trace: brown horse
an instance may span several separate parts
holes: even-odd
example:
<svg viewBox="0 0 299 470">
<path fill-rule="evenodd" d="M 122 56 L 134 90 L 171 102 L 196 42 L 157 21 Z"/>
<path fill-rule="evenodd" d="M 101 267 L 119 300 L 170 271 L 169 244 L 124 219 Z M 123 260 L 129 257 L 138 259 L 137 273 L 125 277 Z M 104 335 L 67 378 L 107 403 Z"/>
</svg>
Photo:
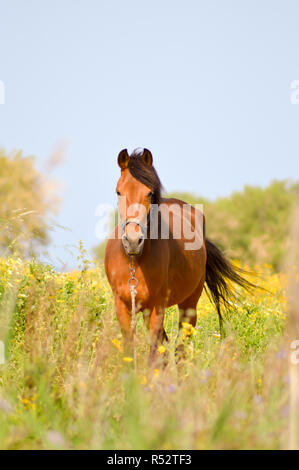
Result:
<svg viewBox="0 0 299 470">
<path fill-rule="evenodd" d="M 105 255 L 105 269 L 115 300 L 116 313 L 127 349 L 132 342 L 131 313 L 131 296 L 128 281 L 130 274 L 129 267 L 130 259 L 134 256 L 136 267 L 135 276 L 138 280 L 136 301 L 137 309 L 142 311 L 145 322 L 150 331 L 150 362 L 155 359 L 157 347 L 167 337 L 163 325 L 165 308 L 177 304 L 180 312 L 180 328 L 184 321 L 195 326 L 197 318 L 196 307 L 204 287 L 208 288 L 208 292 L 216 307 L 219 317 L 221 335 L 223 331 L 220 303 L 227 304 L 231 292 L 230 281 L 249 289 L 254 286 L 240 275 L 241 271 L 230 263 L 221 252 L 205 235 L 205 220 L 202 212 L 180 200 L 161 198 L 162 185 L 152 164 L 153 160 L 151 152 L 144 148 L 142 153 L 135 151 L 129 156 L 126 148 L 118 154 L 118 164 L 121 169 L 121 175 L 116 188 L 118 199 L 120 222 L 108 240 Z M 152 207 L 156 207 L 158 216 L 153 220 Z M 187 210 L 189 217 L 184 215 L 184 206 Z M 186 236 L 186 225 L 191 234 Z"/>
</svg>

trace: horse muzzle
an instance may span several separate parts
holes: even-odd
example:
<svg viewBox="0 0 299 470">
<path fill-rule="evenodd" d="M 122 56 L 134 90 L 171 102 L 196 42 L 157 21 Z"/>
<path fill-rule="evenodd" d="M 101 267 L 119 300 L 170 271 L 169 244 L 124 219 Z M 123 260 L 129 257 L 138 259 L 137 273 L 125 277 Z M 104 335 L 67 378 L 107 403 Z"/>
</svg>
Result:
<svg viewBox="0 0 299 470">
<path fill-rule="evenodd" d="M 123 233 L 121 238 L 123 246 L 125 251 L 128 256 L 133 256 L 131 255 L 140 256 L 142 253 L 147 229 L 145 225 L 144 225 L 137 219 L 127 219 L 122 225 L 122 231 Z M 126 227 L 129 223 L 133 223 L 141 228 L 141 232 L 136 232 L 132 230 L 130 234 L 126 233 Z"/>
<path fill-rule="evenodd" d="M 122 243 L 125 251 L 128 256 L 134 255 L 138 256 L 142 254 L 144 243 L 144 239 L 143 235 L 140 235 L 140 236 L 133 239 L 124 234 L 122 237 Z"/>
</svg>

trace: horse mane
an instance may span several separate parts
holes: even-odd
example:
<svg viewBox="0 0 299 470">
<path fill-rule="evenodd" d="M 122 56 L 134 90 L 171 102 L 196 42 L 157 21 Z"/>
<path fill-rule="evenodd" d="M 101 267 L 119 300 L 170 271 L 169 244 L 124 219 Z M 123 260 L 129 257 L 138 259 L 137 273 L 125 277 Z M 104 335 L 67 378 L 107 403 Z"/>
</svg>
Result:
<svg viewBox="0 0 299 470">
<path fill-rule="evenodd" d="M 153 166 L 149 166 L 143 161 L 142 156 L 142 149 L 135 149 L 130 156 L 128 168 L 132 176 L 136 179 L 150 188 L 153 193 L 152 202 L 154 204 L 160 204 L 163 187 L 155 169 Z"/>
</svg>

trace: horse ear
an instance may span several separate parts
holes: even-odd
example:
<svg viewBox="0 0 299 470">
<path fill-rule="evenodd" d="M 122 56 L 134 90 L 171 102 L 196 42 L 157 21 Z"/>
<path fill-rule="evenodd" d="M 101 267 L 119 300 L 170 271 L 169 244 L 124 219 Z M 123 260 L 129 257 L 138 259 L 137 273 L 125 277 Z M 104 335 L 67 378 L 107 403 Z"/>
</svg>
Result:
<svg viewBox="0 0 299 470">
<path fill-rule="evenodd" d="M 128 167 L 129 159 L 131 157 L 129 157 L 127 149 L 122 149 L 124 150 L 121 150 L 118 156 L 118 164 L 122 171 Z"/>
<path fill-rule="evenodd" d="M 150 167 L 151 167 L 153 163 L 153 159 L 152 154 L 148 149 L 144 148 L 142 156 L 144 163 Z"/>
</svg>

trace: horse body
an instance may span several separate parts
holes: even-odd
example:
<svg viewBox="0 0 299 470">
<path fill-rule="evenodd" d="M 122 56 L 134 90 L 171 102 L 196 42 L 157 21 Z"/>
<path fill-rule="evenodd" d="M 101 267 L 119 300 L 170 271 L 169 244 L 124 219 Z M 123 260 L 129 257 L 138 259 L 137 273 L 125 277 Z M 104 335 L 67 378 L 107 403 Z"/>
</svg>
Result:
<svg viewBox="0 0 299 470">
<path fill-rule="evenodd" d="M 179 239 L 173 239 L 172 234 L 172 224 L 170 220 L 169 239 L 146 239 L 141 257 L 136 259 L 136 277 L 138 281 L 138 287 L 136 300 L 141 310 L 147 309 L 152 310 L 154 306 L 167 307 L 182 303 L 196 291 L 202 283 L 205 274 L 206 256 L 205 244 L 198 250 L 184 250 L 184 244 L 189 241 L 183 236 Z M 113 237 L 109 238 L 106 249 L 105 266 L 108 279 L 115 296 L 119 297 L 119 300 L 129 307 L 131 303 L 130 289 L 127 282 L 129 275 L 129 259 L 122 247 L 122 243 L 119 236 L 120 232 L 120 225 L 114 229 Z M 168 205 L 177 204 L 181 206 L 187 203 L 173 198 L 171 199 L 162 199 L 161 203 Z"/>
<path fill-rule="evenodd" d="M 196 306 L 206 283 L 217 310 L 222 331 L 222 319 L 220 311 L 220 302 L 226 303 L 230 293 L 230 285 L 227 280 L 232 281 L 246 288 L 254 287 L 238 274 L 238 268 L 233 267 L 216 246 L 205 237 L 205 220 L 200 211 L 180 200 L 161 198 L 161 183 L 152 165 L 152 155 L 146 148 L 141 155 L 134 153 L 129 157 L 125 149 L 118 155 L 118 163 L 121 169 L 121 176 L 117 185 L 117 192 L 119 199 L 120 222 L 107 242 L 105 254 L 105 270 L 114 295 L 117 316 L 123 335 L 126 348 L 130 347 L 132 338 L 131 317 L 131 294 L 128 282 L 130 275 L 129 263 L 132 256 L 134 256 L 136 267 L 135 276 L 138 280 L 136 302 L 137 310 L 142 311 L 145 322 L 150 331 L 150 360 L 154 360 L 158 344 L 167 339 L 163 324 L 165 308 L 178 304 L 180 314 L 179 327 L 185 321 L 195 326 L 197 317 Z M 162 212 L 158 222 L 158 238 L 151 237 L 151 209 L 154 203 L 169 210 L 171 217 L 165 219 Z M 186 249 L 186 243 L 190 243 L 191 239 L 185 235 L 183 224 L 179 225 L 179 237 L 177 231 L 177 219 L 181 223 L 184 218 L 182 209 L 186 207 L 191 210 L 187 224 L 193 234 L 193 241 L 200 241 L 195 249 Z M 169 230 L 169 237 L 164 239 L 161 235 L 163 223 Z M 139 216 L 135 209 L 136 203 L 144 209 Z M 203 224 L 195 224 L 199 217 Z M 174 205 L 175 211 L 170 210 Z"/>
</svg>

